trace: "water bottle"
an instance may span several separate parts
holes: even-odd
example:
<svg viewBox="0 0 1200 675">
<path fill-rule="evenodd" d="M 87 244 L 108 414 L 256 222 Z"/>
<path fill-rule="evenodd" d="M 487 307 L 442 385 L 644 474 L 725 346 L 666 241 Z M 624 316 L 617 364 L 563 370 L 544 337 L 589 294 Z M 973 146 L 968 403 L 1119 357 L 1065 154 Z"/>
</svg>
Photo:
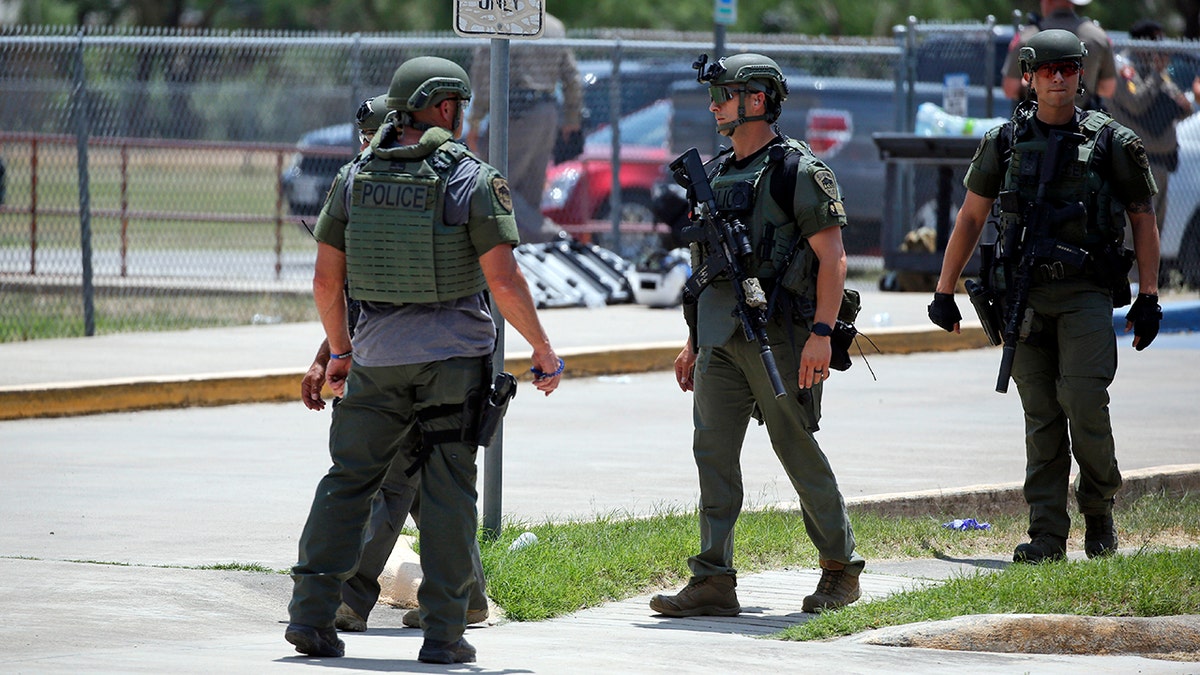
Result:
<svg viewBox="0 0 1200 675">
<path fill-rule="evenodd" d="M 508 551 L 512 552 L 536 544 L 538 540 L 537 536 L 533 532 L 525 531 L 512 542 L 508 548 Z"/>
<path fill-rule="evenodd" d="M 916 118 L 915 133 L 922 136 L 962 136 L 981 137 L 990 129 L 1008 120 L 1002 117 L 986 118 L 978 118 L 958 116 L 947 113 L 939 106 L 931 102 L 926 102 L 919 105 Z"/>
</svg>

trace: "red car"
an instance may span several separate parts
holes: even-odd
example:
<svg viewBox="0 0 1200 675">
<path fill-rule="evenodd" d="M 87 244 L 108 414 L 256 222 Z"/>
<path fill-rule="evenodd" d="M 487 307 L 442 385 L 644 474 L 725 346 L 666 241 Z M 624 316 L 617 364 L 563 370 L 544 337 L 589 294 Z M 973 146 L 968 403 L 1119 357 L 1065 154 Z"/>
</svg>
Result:
<svg viewBox="0 0 1200 675">
<path fill-rule="evenodd" d="M 547 182 L 541 206 L 541 212 L 573 235 L 586 239 L 593 232 L 605 233 L 611 230 L 609 200 L 613 184 L 612 133 L 611 126 L 604 126 L 586 136 L 583 152 L 578 158 L 552 166 L 547 173 Z M 620 178 L 622 222 L 632 223 L 631 231 L 653 227 L 654 218 L 650 209 L 651 187 L 661 178 L 663 166 L 669 162 L 667 136 L 672 109 L 670 100 L 663 99 L 624 117 L 620 123 Z"/>
</svg>

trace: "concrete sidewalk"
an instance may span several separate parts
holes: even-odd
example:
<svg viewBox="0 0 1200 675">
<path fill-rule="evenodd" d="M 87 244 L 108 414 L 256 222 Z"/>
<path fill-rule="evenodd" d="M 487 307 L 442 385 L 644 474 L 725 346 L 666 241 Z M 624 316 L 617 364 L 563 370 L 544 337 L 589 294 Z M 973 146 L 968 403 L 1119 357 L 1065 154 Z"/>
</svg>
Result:
<svg viewBox="0 0 1200 675">
<path fill-rule="evenodd" d="M 258 401 L 285 401 L 297 398 L 300 380 L 324 336 L 320 323 L 295 323 L 165 332 L 113 334 L 92 337 L 0 343 L 0 359 L 12 365 L 4 386 L 0 386 L 0 420 L 202 405 L 225 405 Z M 653 309 L 637 305 L 615 305 L 596 309 L 576 308 L 545 310 L 539 314 L 559 354 L 568 362 L 568 378 L 670 369 L 687 333 L 679 309 Z M 926 317 L 927 293 L 884 293 L 865 286 L 859 288 L 864 305 L 856 326 L 871 341 L 858 344 L 868 354 L 903 354 L 987 347 L 987 341 L 965 298 L 958 299 L 964 317 L 962 334 L 947 333 L 930 324 Z M 1164 331 L 1200 330 L 1200 303 L 1191 296 L 1164 296 Z M 514 330 L 508 329 L 504 351 L 511 370 L 520 374 L 529 355 L 529 346 Z M 1123 331 L 1123 309 L 1113 319 L 1119 333 Z"/>
<path fill-rule="evenodd" d="M 797 644 L 754 638 L 812 617 L 799 611 L 800 599 L 816 586 L 816 570 L 777 570 L 738 579 L 744 615 L 735 619 L 668 619 L 650 614 L 646 594 L 550 621 L 471 628 L 467 637 L 479 650 L 479 664 L 450 668 L 416 663 L 420 632 L 401 628 L 401 611 L 381 606 L 372 614 L 370 632 L 346 636 L 347 658 L 301 659 L 282 638 L 291 581 L 284 575 L 212 568 L 254 562 L 274 570 L 290 567 L 314 485 L 327 467 L 328 412 L 308 412 L 298 402 L 298 380 L 322 336 L 318 324 L 300 324 L 113 336 L 0 345 L 12 373 L 0 395 L 0 408 L 16 407 L 46 391 L 44 402 L 68 398 L 89 383 L 103 400 L 143 390 L 161 410 L 52 418 L 29 415 L 0 422 L 0 575 L 0 630 L 6 638 L 0 671 L 21 673 L 261 673 L 317 666 L 355 672 L 575 673 L 786 672 L 802 668 L 834 672 L 1057 673 L 1195 672 L 1195 665 L 1128 656 L 1010 654 L 881 647 L 850 640 Z M 575 377 L 549 398 L 519 395 L 507 417 L 504 450 L 504 509 L 508 521 L 630 516 L 695 505 L 697 491 L 690 451 L 690 401 L 663 371 L 682 344 L 682 321 L 676 311 L 623 306 L 541 313 L 574 375 L 590 355 L 660 350 L 657 358 L 598 377 Z M 821 438 L 851 509 L 899 513 L 947 513 L 981 518 L 1018 500 L 1023 461 L 1019 399 L 992 392 L 999 350 L 971 349 L 940 353 L 921 350 L 868 356 L 874 376 L 858 356 L 851 371 L 836 374 L 825 392 Z M 1122 336 L 1112 411 L 1127 499 L 1140 490 L 1200 490 L 1194 420 L 1200 352 L 1191 336 L 1162 335 L 1151 349 L 1135 353 Z M 865 294 L 859 328 L 873 338 L 896 333 L 928 349 L 962 340 L 925 324 L 926 294 Z M 959 573 L 1003 568 L 1004 557 L 973 560 L 870 561 L 862 582 L 867 600 Z M 749 505 L 788 502 L 792 493 L 761 429 L 752 428 L 741 459 Z M 212 405 L 204 390 L 220 390 L 237 406 L 183 407 L 190 401 Z M 510 340 L 508 352 L 514 369 L 526 362 L 529 347 Z M 252 387 L 277 376 L 279 404 Z M 191 383 L 182 399 L 162 399 L 176 382 Z"/>
</svg>

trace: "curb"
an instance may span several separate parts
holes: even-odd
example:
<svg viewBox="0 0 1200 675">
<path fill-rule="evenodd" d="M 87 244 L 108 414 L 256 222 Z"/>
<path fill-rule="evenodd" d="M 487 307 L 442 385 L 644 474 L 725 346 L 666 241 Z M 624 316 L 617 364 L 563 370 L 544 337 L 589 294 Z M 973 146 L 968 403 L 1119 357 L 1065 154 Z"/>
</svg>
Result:
<svg viewBox="0 0 1200 675">
<path fill-rule="evenodd" d="M 1005 483 L 1001 484 L 972 486 L 948 490 L 930 490 L 878 495 L 869 497 L 846 499 L 846 506 L 852 511 L 890 517 L 904 516 L 909 517 L 927 516 L 934 513 L 965 517 L 998 512 L 1024 513 L 1029 508 L 1023 496 L 1022 483 Z M 1122 485 L 1117 495 L 1119 499 L 1132 500 L 1151 494 L 1165 494 L 1172 497 L 1200 491 L 1200 464 L 1172 465 L 1133 470 L 1122 471 Z M 800 508 L 799 503 L 779 504 L 779 508 Z"/>
<path fill-rule="evenodd" d="M 200 374 L 169 377 L 128 378 L 7 387 L 0 387 L 0 421 L 33 418 L 69 416 L 196 406 L 214 406 L 264 402 L 283 402 L 299 399 L 300 382 L 308 368 L 299 368 Z M 580 377 L 671 370 L 682 343 L 673 341 L 624 345 L 619 347 L 589 347 L 560 350 L 559 354 L 568 364 L 567 377 Z M 948 333 L 936 327 L 918 329 L 901 327 L 876 329 L 864 334 L 882 354 L 907 354 L 917 352 L 950 351 L 988 346 L 987 339 L 981 327 L 967 325 L 961 334 Z M 875 351 L 863 340 L 860 344 L 869 357 Z M 528 355 L 509 355 L 512 360 L 524 360 Z M 529 379 L 528 372 L 517 373 L 519 379 Z"/>
</svg>

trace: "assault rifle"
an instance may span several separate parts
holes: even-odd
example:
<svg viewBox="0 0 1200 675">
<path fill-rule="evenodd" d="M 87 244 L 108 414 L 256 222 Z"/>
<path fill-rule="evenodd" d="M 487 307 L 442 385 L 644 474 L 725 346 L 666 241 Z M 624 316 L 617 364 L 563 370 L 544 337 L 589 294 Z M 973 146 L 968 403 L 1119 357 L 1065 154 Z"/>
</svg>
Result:
<svg viewBox="0 0 1200 675">
<path fill-rule="evenodd" d="M 1064 262 L 1076 268 L 1083 266 L 1088 253 L 1082 249 L 1057 241 L 1050 236 L 1050 224 L 1080 217 L 1086 214 L 1085 206 L 1079 202 L 1056 207 L 1049 204 L 1046 194 L 1048 184 L 1056 178 L 1060 158 L 1068 155 L 1086 140 L 1082 134 L 1051 130 L 1039 170 L 1038 184 L 1035 199 L 1023 213 L 1020 225 L 1008 228 L 1004 244 L 1004 256 L 1019 255 L 1019 261 L 1009 283 L 1008 305 L 1002 337 L 1003 351 L 996 387 L 997 392 L 1006 394 L 1018 343 L 1030 334 L 1034 314 L 1028 307 L 1028 299 L 1033 275 L 1038 268 L 1044 268 L 1051 277 L 1062 274 Z M 1016 192 L 1001 193 L 1001 211 L 1022 214 L 1021 205 L 1005 202 L 1016 201 Z"/>
<path fill-rule="evenodd" d="M 786 391 L 773 355 L 766 332 L 766 316 L 767 298 L 758 279 L 747 274 L 746 266 L 752 252 L 752 248 L 747 227 L 735 218 L 727 218 L 720 214 L 712 188 L 697 149 L 692 148 L 669 164 L 676 182 L 689 191 L 695 202 L 695 215 L 700 222 L 683 228 L 681 236 L 685 241 L 706 243 L 707 255 L 685 285 L 685 293 L 694 299 L 720 274 L 725 273 L 730 280 L 736 299 L 736 305 L 733 314 L 740 322 L 747 341 L 757 341 L 759 354 L 777 399 L 786 396 Z"/>
</svg>

